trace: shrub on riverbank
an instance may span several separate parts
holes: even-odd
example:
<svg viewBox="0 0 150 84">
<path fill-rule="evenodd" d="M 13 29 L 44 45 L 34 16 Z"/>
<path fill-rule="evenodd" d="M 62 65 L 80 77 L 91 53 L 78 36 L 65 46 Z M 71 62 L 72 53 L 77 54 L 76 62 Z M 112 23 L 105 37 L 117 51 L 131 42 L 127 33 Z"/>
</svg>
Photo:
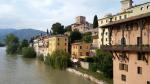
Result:
<svg viewBox="0 0 150 84">
<path fill-rule="evenodd" d="M 36 57 L 36 53 L 33 48 L 29 47 L 25 47 L 22 49 L 22 53 L 23 57 L 28 58 L 35 58 Z"/>
<path fill-rule="evenodd" d="M 44 55 L 41 54 L 37 56 L 37 59 L 41 61 L 44 61 Z"/>
<path fill-rule="evenodd" d="M 66 51 L 61 50 L 57 50 L 55 51 L 50 55 L 47 56 L 45 62 L 47 64 L 56 69 L 61 69 L 61 70 L 65 69 L 70 66 L 71 62 L 69 53 L 64 52 Z"/>
<path fill-rule="evenodd" d="M 96 72 L 97 70 L 102 72 L 106 77 L 108 77 L 112 78 L 113 74 L 113 64 L 112 57 L 111 53 L 103 51 L 99 49 L 97 49 L 96 52 L 96 56 L 94 58 L 94 63 L 90 63 L 90 66 L 89 67 L 91 71 Z"/>
<path fill-rule="evenodd" d="M 5 39 L 7 47 L 7 51 L 6 49 L 7 54 L 16 54 L 19 46 L 19 40 L 15 35 L 11 34 L 10 34 L 8 35 L 7 35 L 6 39 Z"/>
</svg>

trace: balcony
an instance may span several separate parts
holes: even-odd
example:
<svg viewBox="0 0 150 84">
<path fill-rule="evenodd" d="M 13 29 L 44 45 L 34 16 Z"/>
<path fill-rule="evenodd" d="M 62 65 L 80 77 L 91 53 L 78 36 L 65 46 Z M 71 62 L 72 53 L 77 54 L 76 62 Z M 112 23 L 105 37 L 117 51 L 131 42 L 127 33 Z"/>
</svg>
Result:
<svg viewBox="0 0 150 84">
<path fill-rule="evenodd" d="M 150 45 L 142 45 L 141 49 L 139 46 L 135 45 L 128 45 L 124 46 L 118 45 L 110 45 L 112 46 L 106 45 L 108 46 L 105 45 L 103 46 L 101 46 L 102 51 L 103 50 L 110 51 L 115 51 L 122 52 L 120 51 L 131 52 L 150 52 Z"/>
</svg>

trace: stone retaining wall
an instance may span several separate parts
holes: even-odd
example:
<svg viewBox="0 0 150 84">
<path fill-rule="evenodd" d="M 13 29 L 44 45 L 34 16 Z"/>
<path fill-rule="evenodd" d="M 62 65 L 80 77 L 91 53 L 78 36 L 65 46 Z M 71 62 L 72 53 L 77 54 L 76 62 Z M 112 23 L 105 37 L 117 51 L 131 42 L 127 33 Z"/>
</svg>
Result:
<svg viewBox="0 0 150 84">
<path fill-rule="evenodd" d="M 82 73 L 74 69 L 70 68 L 69 68 L 66 70 L 72 73 L 76 74 L 85 78 L 97 84 L 105 84 L 104 81 L 101 81 L 95 78 L 94 77 L 87 74 Z"/>
</svg>

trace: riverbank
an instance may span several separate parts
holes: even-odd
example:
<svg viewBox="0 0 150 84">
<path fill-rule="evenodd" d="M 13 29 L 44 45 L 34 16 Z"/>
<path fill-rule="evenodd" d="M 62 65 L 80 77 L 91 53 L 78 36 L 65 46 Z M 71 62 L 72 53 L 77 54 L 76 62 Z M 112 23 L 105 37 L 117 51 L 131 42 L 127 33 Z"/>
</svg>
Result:
<svg viewBox="0 0 150 84">
<path fill-rule="evenodd" d="M 91 73 L 89 73 L 89 71 L 86 70 L 83 70 L 83 69 L 73 69 L 73 68 L 68 68 L 67 71 L 83 77 L 97 84 L 112 84 L 112 80 L 111 79 L 109 80 L 107 79 L 107 81 L 106 81 L 106 79 L 103 78 L 97 75 L 91 75 L 94 73 L 91 74 Z M 98 79 L 98 77 L 100 78 L 102 78 L 102 79 Z M 104 82 L 103 79 L 105 80 Z M 96 78 L 95 76 L 97 76 Z M 108 82 L 106 83 L 106 82 Z M 106 82 L 105 81 L 106 81 Z"/>
</svg>

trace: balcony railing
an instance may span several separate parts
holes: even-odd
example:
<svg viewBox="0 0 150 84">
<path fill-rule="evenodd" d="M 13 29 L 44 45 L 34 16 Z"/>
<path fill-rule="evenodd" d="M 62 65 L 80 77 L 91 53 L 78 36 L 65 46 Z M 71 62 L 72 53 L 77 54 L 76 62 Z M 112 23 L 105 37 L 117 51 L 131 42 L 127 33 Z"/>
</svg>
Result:
<svg viewBox="0 0 150 84">
<path fill-rule="evenodd" d="M 131 52 L 129 51 L 142 52 L 150 52 L 150 45 L 142 45 L 142 47 L 135 45 L 127 45 L 123 46 L 119 45 L 103 45 L 105 46 L 101 46 L 102 51 L 103 50 L 110 51 L 126 51 Z"/>
</svg>

